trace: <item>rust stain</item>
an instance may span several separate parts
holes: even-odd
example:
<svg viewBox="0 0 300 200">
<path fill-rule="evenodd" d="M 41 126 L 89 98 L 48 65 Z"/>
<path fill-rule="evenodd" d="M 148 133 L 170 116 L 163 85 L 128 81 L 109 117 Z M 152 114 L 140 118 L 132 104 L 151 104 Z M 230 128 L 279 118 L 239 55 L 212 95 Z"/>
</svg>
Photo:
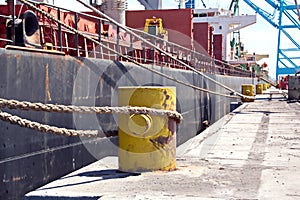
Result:
<svg viewBox="0 0 300 200">
<path fill-rule="evenodd" d="M 168 119 L 168 130 L 170 131 L 172 135 L 176 132 L 176 121 L 173 119 Z"/>
<path fill-rule="evenodd" d="M 172 132 L 171 135 L 165 136 L 167 137 L 163 136 L 160 136 L 153 139 L 150 139 L 150 141 L 153 145 L 153 146 L 159 150 L 160 149 L 164 149 L 166 145 L 167 146 L 170 142 L 171 140 L 172 142 L 173 136 Z"/>
<path fill-rule="evenodd" d="M 13 177 L 12 180 L 13 182 L 18 181 L 24 179 L 24 177 Z"/>
<path fill-rule="evenodd" d="M 15 56 L 18 60 L 21 56 L 20 54 L 16 54 Z"/>
<path fill-rule="evenodd" d="M 164 99 L 163 106 L 166 111 L 167 108 L 167 104 L 168 106 L 167 102 L 169 95 L 167 94 L 167 90 L 163 90 L 163 93 L 165 97 Z"/>
<path fill-rule="evenodd" d="M 46 72 L 45 83 L 46 95 L 47 101 L 51 101 L 51 97 L 49 83 L 49 67 L 47 62 L 46 68 Z"/>
<path fill-rule="evenodd" d="M 3 179 L 2 181 L 3 183 L 7 183 L 11 181 L 8 179 Z"/>
<path fill-rule="evenodd" d="M 80 65 L 84 64 L 83 63 L 80 59 L 75 59 L 76 62 Z"/>
<path fill-rule="evenodd" d="M 5 179 L 5 175 L 2 181 L 4 183 L 14 182 L 19 181 L 26 179 L 27 176 L 25 175 L 23 176 L 17 176 L 13 177 L 13 176 L 7 179 L 6 177 Z"/>
</svg>

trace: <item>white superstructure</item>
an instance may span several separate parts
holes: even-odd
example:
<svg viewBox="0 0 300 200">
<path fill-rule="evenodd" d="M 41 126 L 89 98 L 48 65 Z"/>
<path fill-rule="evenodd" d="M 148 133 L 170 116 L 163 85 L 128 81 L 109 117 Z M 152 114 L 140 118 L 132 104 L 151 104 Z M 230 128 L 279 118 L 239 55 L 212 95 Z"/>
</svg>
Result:
<svg viewBox="0 0 300 200">
<path fill-rule="evenodd" d="M 202 23 L 206 22 L 210 24 L 214 29 L 213 34 L 215 35 L 220 34 L 223 36 L 222 43 L 222 60 L 234 60 L 232 51 L 230 48 L 230 41 L 232 37 L 232 33 L 246 27 L 256 23 L 256 15 L 246 15 L 234 16 L 231 11 L 222 9 L 215 8 L 212 8 L 208 9 L 195 9 L 194 12 L 193 23 Z"/>
</svg>

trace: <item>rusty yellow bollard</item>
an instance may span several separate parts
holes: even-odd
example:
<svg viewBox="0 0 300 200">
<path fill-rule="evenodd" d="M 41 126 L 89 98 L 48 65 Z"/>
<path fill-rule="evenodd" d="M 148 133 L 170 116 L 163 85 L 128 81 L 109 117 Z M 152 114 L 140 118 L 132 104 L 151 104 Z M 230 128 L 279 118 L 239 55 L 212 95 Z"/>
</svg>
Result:
<svg viewBox="0 0 300 200">
<path fill-rule="evenodd" d="M 176 169 L 176 121 L 167 117 L 163 117 L 144 114 L 135 114 L 129 115 L 123 114 L 119 114 L 118 117 L 119 128 L 118 132 L 119 136 L 119 170 L 129 172 L 138 172 L 159 170 L 170 171 Z M 136 106 L 176 111 L 176 87 L 148 87 L 119 87 L 118 96 L 119 106 Z"/>
<path fill-rule="evenodd" d="M 256 87 L 256 94 L 263 94 L 263 84 L 257 84 Z"/>
<path fill-rule="evenodd" d="M 266 84 L 263 84 L 263 90 L 267 90 L 268 88 L 268 84 L 264 83 Z"/>
<path fill-rule="evenodd" d="M 268 90 L 271 86 L 271 84 L 268 83 L 267 86 Z"/>
<path fill-rule="evenodd" d="M 254 100 L 254 85 L 250 84 L 243 84 L 242 87 L 242 94 L 244 95 L 253 97 L 253 99 L 251 98 L 252 99 L 248 98 L 242 98 L 242 101 L 245 102 L 253 102 Z"/>
</svg>

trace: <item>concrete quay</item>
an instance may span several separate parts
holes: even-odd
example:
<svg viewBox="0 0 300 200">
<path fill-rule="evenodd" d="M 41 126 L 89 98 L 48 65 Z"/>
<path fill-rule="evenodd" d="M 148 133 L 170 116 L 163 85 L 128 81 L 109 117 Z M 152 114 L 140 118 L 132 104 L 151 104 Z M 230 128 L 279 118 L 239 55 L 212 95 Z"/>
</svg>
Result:
<svg viewBox="0 0 300 200">
<path fill-rule="evenodd" d="M 288 102 L 279 95 L 273 95 L 272 100 L 267 100 L 268 96 L 260 94 L 255 102 L 245 103 L 230 113 L 198 135 L 177 148 L 177 170 L 169 172 L 160 171 L 141 173 L 128 173 L 118 171 L 118 157 L 108 157 L 83 168 L 27 194 L 25 200 L 50 199 L 159 199 L 271 199 L 300 199 L 300 104 L 296 102 Z"/>
</svg>

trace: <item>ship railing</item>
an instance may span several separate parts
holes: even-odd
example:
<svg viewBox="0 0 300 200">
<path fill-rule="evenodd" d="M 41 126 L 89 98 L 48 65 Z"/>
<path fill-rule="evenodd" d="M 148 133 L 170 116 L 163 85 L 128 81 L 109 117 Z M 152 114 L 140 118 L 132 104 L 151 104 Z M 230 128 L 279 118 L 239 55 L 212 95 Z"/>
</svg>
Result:
<svg viewBox="0 0 300 200">
<path fill-rule="evenodd" d="M 60 21 L 68 20 L 73 23 L 74 27 L 77 31 L 83 31 L 86 36 L 91 37 L 100 41 L 105 37 L 103 27 L 103 23 L 109 23 L 109 21 L 103 18 L 98 17 L 81 12 L 76 12 L 69 9 L 63 8 L 45 3 L 40 3 L 31 1 L 27 1 L 40 8 L 44 6 L 44 10 L 47 7 L 56 9 L 56 16 L 51 15 Z M 64 52 L 70 54 L 74 56 L 88 56 L 88 45 L 92 44 L 84 38 L 80 38 L 78 34 L 70 31 L 58 24 L 52 22 L 51 19 L 47 19 L 46 17 L 42 17 L 43 21 L 40 23 L 41 29 L 50 28 L 50 33 L 51 35 L 49 41 L 42 41 L 43 44 L 50 42 L 55 50 L 61 50 L 59 51 L 68 50 L 76 50 L 71 52 Z M 87 31 L 80 30 L 80 27 L 78 27 L 78 23 L 79 23 L 81 19 L 85 19 L 94 20 L 96 27 L 94 27 L 95 31 L 95 34 L 91 33 Z M 67 37 L 73 37 L 70 39 Z M 65 16 L 62 14 L 65 13 Z"/>
<path fill-rule="evenodd" d="M 108 20 L 84 13 L 79 12 L 75 12 L 71 10 L 63 8 L 58 7 L 44 3 L 40 3 L 29 1 L 37 6 L 48 6 L 57 10 L 57 16 L 54 16 L 59 20 L 61 20 L 61 12 L 68 12 L 68 14 L 73 13 L 74 15 L 74 21 L 75 29 L 79 30 L 77 25 L 78 20 L 81 16 L 98 21 L 99 28 L 98 29 L 98 34 L 92 34 L 86 31 L 81 31 L 87 36 L 96 39 L 119 53 L 125 54 L 133 58 L 137 61 L 144 63 L 149 63 L 152 59 L 154 63 L 163 63 L 164 61 L 159 60 L 157 55 L 151 58 L 150 47 L 146 47 L 142 42 L 140 45 L 134 45 L 139 40 L 131 34 L 127 33 L 121 28 L 117 26 L 116 29 L 115 36 L 107 35 L 105 36 L 101 30 L 103 24 L 110 25 L 110 23 Z M 41 23 L 41 29 L 49 28 L 52 39 L 48 41 L 52 46 L 55 50 L 66 51 L 76 51 L 75 56 L 81 56 L 90 57 L 91 53 L 94 57 L 98 57 L 106 59 L 118 59 L 118 57 L 115 53 L 111 53 L 103 47 L 97 51 L 95 51 L 95 44 L 88 44 L 94 48 L 87 48 L 88 42 L 83 38 L 85 44 L 79 44 L 80 39 L 76 33 L 75 36 L 75 47 L 71 47 L 68 45 L 63 45 L 63 40 L 66 40 L 63 35 L 64 34 L 73 33 L 46 19 Z M 178 52 L 173 51 L 174 54 L 181 55 L 181 58 L 187 60 L 187 56 L 183 55 L 183 53 L 178 51 Z M 172 66 L 177 68 L 178 65 L 174 62 L 165 62 L 168 63 L 172 63 L 171 67 Z M 68 54 L 74 55 L 74 53 L 68 52 L 64 52 Z M 123 38 L 127 37 L 127 41 Z M 46 43 L 44 40 L 42 43 Z M 56 31 L 58 33 L 55 35 Z"/>
<path fill-rule="evenodd" d="M 258 74 L 257 77 L 267 83 L 270 83 L 272 86 L 277 87 L 278 84 L 276 80 L 268 75 L 266 74 L 260 73 L 262 74 Z"/>
<path fill-rule="evenodd" d="M 131 55 L 138 61 L 146 60 L 147 57 L 143 58 L 142 48 L 135 45 L 132 41 L 138 40 L 132 35 L 127 33 L 119 27 L 116 27 L 112 24 L 106 19 L 85 13 L 77 12 L 45 3 L 40 3 L 31 1 L 27 1 L 38 7 L 45 6 L 56 9 L 56 16 L 51 15 L 59 20 L 62 20 L 62 12 L 67 12 L 67 14 L 73 18 L 74 28 L 82 33 L 86 36 L 98 41 L 112 49 L 117 52 L 122 54 Z M 52 49 L 61 51 L 65 51 L 65 53 L 74 56 L 78 56 L 91 57 L 114 60 L 120 58 L 115 52 L 111 52 L 105 48 L 98 45 L 89 41 L 86 37 L 82 38 L 77 34 L 70 31 L 58 24 L 52 22 L 52 20 L 44 17 L 40 17 L 44 19 L 40 24 L 42 30 L 46 29 L 51 31 L 43 31 L 48 39 L 47 41 L 43 40 L 42 42 L 43 44 L 50 43 Z M 97 27 L 95 27 L 96 30 L 93 34 L 88 31 L 80 30 L 80 27 L 78 27 L 78 23 L 81 18 L 87 20 L 91 20 L 95 23 Z M 106 26 L 115 27 L 115 29 L 108 33 L 103 27 Z M 69 36 L 73 36 L 72 39 L 74 41 L 72 46 L 68 39 Z"/>
<path fill-rule="evenodd" d="M 251 77 L 251 73 L 249 70 L 245 70 L 239 67 L 231 65 L 225 62 L 215 59 L 211 57 L 210 56 L 182 46 L 172 42 L 163 40 L 163 39 L 154 35 L 151 35 L 140 30 L 134 29 L 130 29 L 133 31 L 137 33 L 142 34 L 147 36 L 147 38 L 154 38 L 154 41 L 159 44 L 165 43 L 165 50 L 173 55 L 177 55 L 177 59 L 180 59 L 184 61 L 189 64 L 196 69 L 207 73 L 220 74 L 224 75 L 237 76 Z M 168 62 L 164 62 L 164 64 L 168 64 Z"/>
<path fill-rule="evenodd" d="M 158 51 L 151 46 L 142 42 L 133 35 L 127 32 L 120 27 L 110 23 L 107 19 L 82 12 L 78 12 L 45 3 L 40 3 L 27 0 L 31 3 L 40 8 L 45 10 L 48 14 L 52 11 L 52 16 L 61 21 L 71 20 L 76 30 L 84 34 L 87 37 L 82 37 L 76 33 L 71 32 L 59 24 L 53 22 L 42 14 L 38 13 L 40 21 L 41 36 L 42 47 L 65 52 L 65 54 L 75 56 L 99 58 L 104 59 L 125 61 L 127 60 L 117 55 L 117 53 L 125 55 L 141 63 L 152 64 L 181 69 L 189 70 L 177 61 L 179 60 L 202 72 L 235 76 L 251 76 L 250 72 L 214 59 L 208 55 L 202 54 L 194 50 L 184 47 L 172 42 L 164 40 L 161 38 L 136 29 L 130 29 L 140 36 L 166 51 L 167 55 Z M 95 26 L 92 34 L 89 30 L 84 30 L 79 26 L 80 20 L 85 20 L 94 22 Z M 113 52 L 86 39 L 91 38 L 112 49 Z"/>
<path fill-rule="evenodd" d="M 9 43 L 13 43 L 13 40 L 8 39 L 4 38 L 0 38 L 0 41 L 4 41 Z"/>
<path fill-rule="evenodd" d="M 0 14 L 0 18 L 11 19 L 12 17 L 8 15 L 4 15 Z"/>
<path fill-rule="evenodd" d="M 216 66 L 216 67 L 217 74 L 226 75 L 235 76 L 250 77 L 254 76 L 251 71 L 243 69 L 240 67 L 235 66 L 219 60 L 215 60 Z"/>
<path fill-rule="evenodd" d="M 9 39 L 7 39 L 7 37 L 6 32 L 2 33 L 0 35 L 0 47 L 1 47 L 8 43 L 12 43 L 13 41 Z M 5 21 L 12 18 L 10 17 L 12 16 L 6 15 L 4 15 L 0 14 L 0 19 L 1 23 L 4 23 L 4 19 Z"/>
<path fill-rule="evenodd" d="M 208 56 L 195 51 L 177 44 L 169 41 L 167 41 L 157 36 L 146 33 L 144 31 L 136 29 L 130 29 L 133 31 L 137 34 L 141 35 L 142 36 L 153 44 L 157 45 L 159 47 L 168 53 L 169 55 L 166 55 L 163 54 L 153 49 L 153 47 L 147 46 L 145 48 L 152 51 L 151 52 L 152 56 L 151 57 L 155 62 L 156 58 L 160 58 L 160 62 L 163 62 L 164 64 L 171 65 L 177 65 L 175 60 L 170 58 L 170 54 L 173 57 L 182 61 L 199 70 L 205 71 L 213 73 L 214 65 L 213 59 L 212 58 Z M 186 67 L 181 67 L 184 68 Z"/>
</svg>

